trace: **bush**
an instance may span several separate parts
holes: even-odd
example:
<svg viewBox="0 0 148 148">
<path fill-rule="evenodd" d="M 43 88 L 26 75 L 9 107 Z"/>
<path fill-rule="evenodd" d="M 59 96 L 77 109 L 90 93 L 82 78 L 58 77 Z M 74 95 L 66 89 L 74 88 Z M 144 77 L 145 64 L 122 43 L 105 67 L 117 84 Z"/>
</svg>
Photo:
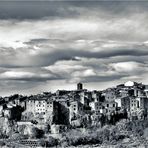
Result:
<svg viewBox="0 0 148 148">
<path fill-rule="evenodd" d="M 35 127 L 34 128 L 33 126 L 32 131 L 31 137 L 34 138 L 42 138 L 44 134 L 44 131 L 39 129 Z"/>
<path fill-rule="evenodd" d="M 46 140 L 46 145 L 47 147 L 56 146 L 59 144 L 57 139 L 54 138 L 50 136 L 48 140 L 47 142 Z"/>
<path fill-rule="evenodd" d="M 76 146 L 80 145 L 103 144 L 113 144 L 115 145 L 121 143 L 122 140 L 126 138 L 131 139 L 129 140 L 140 139 L 143 137 L 144 131 L 144 130 L 147 126 L 148 125 L 147 120 L 139 121 L 140 120 L 135 121 L 131 121 L 123 120 L 119 122 L 114 126 L 108 126 L 110 125 L 105 126 L 102 128 L 97 128 L 95 127 L 87 129 L 86 128 L 82 129 L 81 128 L 77 129 L 72 129 L 65 133 L 63 133 L 62 139 L 60 139 L 61 148 L 62 147 L 67 147 L 71 145 Z"/>
<path fill-rule="evenodd" d="M 0 147 L 4 146 L 5 144 L 5 142 L 1 141 L 0 142 Z"/>
</svg>

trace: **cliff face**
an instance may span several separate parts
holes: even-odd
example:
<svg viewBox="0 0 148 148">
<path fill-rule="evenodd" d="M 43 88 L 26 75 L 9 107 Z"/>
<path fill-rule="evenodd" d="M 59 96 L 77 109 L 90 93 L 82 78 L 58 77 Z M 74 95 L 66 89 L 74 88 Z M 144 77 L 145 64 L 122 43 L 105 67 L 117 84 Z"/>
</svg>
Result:
<svg viewBox="0 0 148 148">
<path fill-rule="evenodd" d="M 11 136 L 17 131 L 17 125 L 15 121 L 11 120 L 7 119 L 9 118 L 4 117 L 0 117 L 0 135 L 5 135 L 10 137 Z"/>
<path fill-rule="evenodd" d="M 12 129 L 12 128 L 8 119 L 9 118 L 1 117 L 0 118 L 0 130 L 1 134 L 8 135 Z"/>
</svg>

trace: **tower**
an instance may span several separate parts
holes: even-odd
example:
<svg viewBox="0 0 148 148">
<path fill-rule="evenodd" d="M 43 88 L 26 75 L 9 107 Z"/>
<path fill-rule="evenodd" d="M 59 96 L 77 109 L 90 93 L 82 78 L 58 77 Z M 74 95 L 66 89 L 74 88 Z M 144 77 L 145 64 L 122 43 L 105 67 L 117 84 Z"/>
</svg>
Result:
<svg viewBox="0 0 148 148">
<path fill-rule="evenodd" d="M 77 90 L 82 90 L 83 88 L 83 84 L 82 83 L 78 83 L 77 86 Z"/>
</svg>

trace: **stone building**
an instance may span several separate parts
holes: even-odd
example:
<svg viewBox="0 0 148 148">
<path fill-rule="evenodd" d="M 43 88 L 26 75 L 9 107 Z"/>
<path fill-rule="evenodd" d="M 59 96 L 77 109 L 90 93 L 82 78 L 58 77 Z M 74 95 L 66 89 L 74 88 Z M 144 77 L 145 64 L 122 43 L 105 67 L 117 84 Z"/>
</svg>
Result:
<svg viewBox="0 0 148 148">
<path fill-rule="evenodd" d="M 135 97 L 130 97 L 130 112 L 132 113 L 133 112 L 137 112 L 139 108 L 139 101 L 137 101 Z"/>
<path fill-rule="evenodd" d="M 117 105 L 118 104 L 114 101 L 107 101 L 103 102 L 103 107 L 104 111 L 103 112 L 107 114 L 111 114 L 111 113 L 116 111 Z"/>
<path fill-rule="evenodd" d="M 58 90 L 57 89 L 56 94 L 57 97 L 69 94 L 71 92 L 67 90 Z"/>
<path fill-rule="evenodd" d="M 88 96 L 89 98 L 88 93 L 87 91 L 82 91 L 80 94 L 80 101 L 83 105 L 88 106 L 89 104 L 89 99 Z"/>
<path fill-rule="evenodd" d="M 133 112 L 138 112 L 140 110 L 148 110 L 148 98 L 146 97 L 138 97 L 134 98 L 131 98 L 130 103 L 130 111 Z"/>
<path fill-rule="evenodd" d="M 82 116 L 86 113 L 84 113 L 84 107 L 83 109 L 84 106 L 81 102 L 77 101 L 74 101 L 70 102 L 69 112 L 70 110 L 69 118 L 70 124 L 73 125 L 73 124 L 80 125 L 81 123 Z"/>
<path fill-rule="evenodd" d="M 97 102 L 99 102 L 101 97 L 101 93 L 98 91 L 92 91 L 91 96 L 92 94 L 91 99 L 92 97 L 92 101 Z"/>
<path fill-rule="evenodd" d="M 77 90 L 82 90 L 83 88 L 83 84 L 82 83 L 78 83 L 77 86 Z"/>
<path fill-rule="evenodd" d="M 89 102 L 93 101 L 92 100 L 92 93 L 88 91 L 84 90 L 85 91 L 82 91 L 79 93 L 80 97 L 80 101 L 84 106 L 88 107 L 89 106 Z M 95 98 L 94 97 L 94 99 L 95 99 Z M 96 99 L 97 101 L 97 98 Z"/>
<path fill-rule="evenodd" d="M 104 94 L 105 98 L 105 100 L 111 102 L 115 100 L 116 96 L 116 92 L 115 88 L 108 88 L 110 89 L 106 89 L 103 94 Z"/>
<path fill-rule="evenodd" d="M 137 107 L 139 107 L 141 109 L 146 109 L 147 111 L 148 107 L 148 98 L 146 97 L 138 97 L 136 98 L 137 102 Z"/>
<path fill-rule="evenodd" d="M 99 102 L 90 102 L 89 105 L 91 107 L 91 111 L 97 113 L 97 114 L 100 113 L 100 109 L 102 108 L 102 104 Z"/>
<path fill-rule="evenodd" d="M 56 102 L 45 97 L 42 98 L 38 97 L 34 96 L 36 97 L 32 97 L 27 100 L 26 101 L 26 109 L 23 113 L 23 120 L 37 120 L 37 121 L 42 123 L 49 122 L 50 124 L 52 123 L 54 114 L 56 114 L 57 111 Z"/>
<path fill-rule="evenodd" d="M 148 97 L 148 85 L 145 85 L 144 92 L 145 92 L 145 96 Z"/>
<path fill-rule="evenodd" d="M 3 110 L 4 116 L 4 117 L 8 117 L 6 118 L 11 119 L 12 115 L 12 110 L 11 112 L 12 109 L 11 108 L 7 108 Z"/>
<path fill-rule="evenodd" d="M 116 104 L 117 102 L 117 107 L 121 109 L 124 109 L 129 110 L 130 108 L 130 98 L 128 97 L 119 97 L 115 99 Z"/>
<path fill-rule="evenodd" d="M 58 119 L 56 123 L 56 124 L 69 125 L 70 124 L 69 121 L 69 116 L 70 112 L 69 109 L 70 103 L 68 99 L 67 101 L 64 97 L 63 99 L 61 98 L 62 99 L 56 100 L 57 106 L 58 107 L 57 110 L 57 119 Z"/>
</svg>

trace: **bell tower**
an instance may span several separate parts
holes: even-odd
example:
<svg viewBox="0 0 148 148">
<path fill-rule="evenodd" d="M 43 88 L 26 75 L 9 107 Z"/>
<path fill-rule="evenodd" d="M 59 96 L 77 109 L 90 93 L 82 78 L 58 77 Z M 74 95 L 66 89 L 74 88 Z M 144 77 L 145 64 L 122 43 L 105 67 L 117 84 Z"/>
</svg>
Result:
<svg viewBox="0 0 148 148">
<path fill-rule="evenodd" d="M 83 84 L 82 83 L 78 83 L 77 86 L 77 90 L 82 90 L 83 88 Z"/>
</svg>

